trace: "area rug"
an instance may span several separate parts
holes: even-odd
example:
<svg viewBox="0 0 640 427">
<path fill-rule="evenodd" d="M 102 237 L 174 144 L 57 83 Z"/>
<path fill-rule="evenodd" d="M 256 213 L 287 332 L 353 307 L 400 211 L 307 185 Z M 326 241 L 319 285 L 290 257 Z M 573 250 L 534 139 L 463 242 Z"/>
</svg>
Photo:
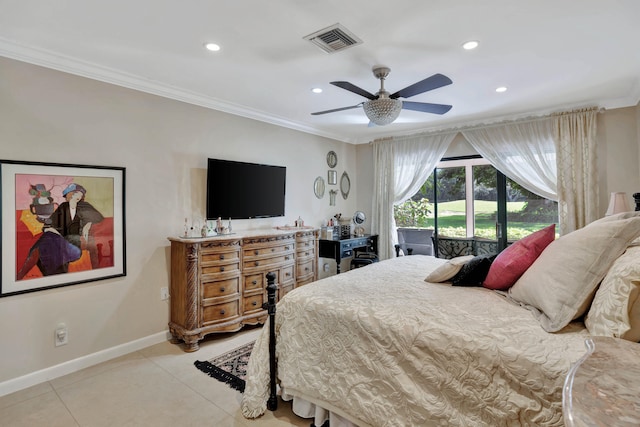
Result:
<svg viewBox="0 0 640 427">
<path fill-rule="evenodd" d="M 245 387 L 245 382 L 246 370 L 250 355 L 255 342 L 251 342 L 207 361 L 195 361 L 194 365 L 200 370 L 213 378 L 225 383 L 243 394 Z"/>
</svg>

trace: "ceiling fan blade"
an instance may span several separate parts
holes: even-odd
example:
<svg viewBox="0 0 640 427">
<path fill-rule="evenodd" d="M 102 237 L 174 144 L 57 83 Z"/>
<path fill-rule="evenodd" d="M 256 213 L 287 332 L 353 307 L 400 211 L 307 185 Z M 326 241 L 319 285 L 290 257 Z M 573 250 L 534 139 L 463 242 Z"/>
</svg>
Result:
<svg viewBox="0 0 640 427">
<path fill-rule="evenodd" d="M 391 95 L 390 98 L 395 99 L 401 97 L 406 98 L 451 84 L 452 80 L 441 74 L 434 74 L 434 75 L 398 91 Z"/>
<path fill-rule="evenodd" d="M 317 112 L 311 113 L 311 115 L 319 115 L 336 112 L 351 109 L 358 108 L 362 106 L 362 103 L 356 105 L 344 107 L 328 110 Z"/>
<path fill-rule="evenodd" d="M 418 111 L 442 115 L 449 111 L 452 107 L 451 105 L 437 104 L 416 102 L 406 101 L 402 101 L 403 105 L 402 106 L 403 109 Z"/>
<path fill-rule="evenodd" d="M 377 96 L 372 94 L 369 92 L 350 83 L 345 81 L 335 81 L 329 83 L 341 88 L 357 94 L 362 96 L 371 100 L 377 99 Z"/>
</svg>

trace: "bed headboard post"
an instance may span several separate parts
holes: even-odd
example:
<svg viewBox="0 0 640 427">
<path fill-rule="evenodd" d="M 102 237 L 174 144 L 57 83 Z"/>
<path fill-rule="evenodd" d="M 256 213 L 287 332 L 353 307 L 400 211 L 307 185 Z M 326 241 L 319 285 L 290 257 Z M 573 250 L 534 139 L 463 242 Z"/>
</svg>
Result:
<svg viewBox="0 0 640 427">
<path fill-rule="evenodd" d="M 635 211 L 640 211 L 640 193 L 634 193 L 633 196 L 635 203 Z"/>
<path fill-rule="evenodd" d="M 276 377 L 276 356 L 275 352 L 276 348 L 275 324 L 276 302 L 276 295 L 278 287 L 275 282 L 276 275 L 273 271 L 266 274 L 267 284 L 267 303 L 263 304 L 263 309 L 266 309 L 268 313 L 269 323 L 269 353 L 270 375 L 270 395 L 267 404 L 267 408 L 272 411 L 277 410 Z"/>
</svg>

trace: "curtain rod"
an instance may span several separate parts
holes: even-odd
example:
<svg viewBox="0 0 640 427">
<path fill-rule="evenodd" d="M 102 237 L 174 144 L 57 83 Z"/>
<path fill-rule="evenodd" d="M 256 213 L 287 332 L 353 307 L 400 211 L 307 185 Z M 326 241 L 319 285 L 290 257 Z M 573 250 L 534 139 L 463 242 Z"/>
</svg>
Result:
<svg viewBox="0 0 640 427">
<path fill-rule="evenodd" d="M 452 133 L 457 133 L 465 131 L 483 129 L 505 125 L 507 124 L 526 123 L 534 122 L 560 116 L 576 114 L 591 111 L 595 111 L 600 114 L 604 109 L 604 108 L 593 106 L 573 110 L 550 113 L 539 116 L 529 116 L 518 119 L 509 119 L 497 122 L 489 123 L 479 123 L 471 125 L 461 126 L 430 131 L 421 132 L 413 134 L 393 137 L 391 136 L 375 139 L 368 144 L 390 140 L 398 140 L 408 138 L 423 136 L 434 136 Z"/>
</svg>

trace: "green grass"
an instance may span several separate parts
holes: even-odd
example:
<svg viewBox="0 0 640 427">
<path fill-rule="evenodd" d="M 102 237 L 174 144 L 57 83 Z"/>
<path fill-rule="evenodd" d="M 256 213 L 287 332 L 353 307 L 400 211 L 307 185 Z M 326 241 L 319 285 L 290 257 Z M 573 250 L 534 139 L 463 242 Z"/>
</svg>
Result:
<svg viewBox="0 0 640 427">
<path fill-rule="evenodd" d="M 455 200 L 457 201 L 444 202 L 438 203 L 438 210 L 440 215 L 446 214 L 448 212 L 465 214 L 465 200 Z M 497 202 L 493 201 L 475 200 L 475 213 L 493 213 L 497 211 Z M 507 202 L 507 212 L 518 212 L 522 210 L 526 202 Z"/>
<path fill-rule="evenodd" d="M 451 237 L 466 237 L 466 227 L 465 204 L 464 200 L 453 201 L 438 203 L 438 224 L 439 234 Z M 496 202 L 479 200 L 475 202 L 475 235 L 480 237 L 496 239 L 495 230 L 495 218 L 497 209 Z M 526 236 L 549 225 L 549 223 L 531 222 L 523 222 L 509 221 L 507 230 L 508 240 L 516 240 Z M 522 210 L 525 202 L 507 202 L 507 212 L 518 212 Z M 424 224 L 420 224 L 421 227 L 434 228 L 433 212 Z"/>
</svg>

